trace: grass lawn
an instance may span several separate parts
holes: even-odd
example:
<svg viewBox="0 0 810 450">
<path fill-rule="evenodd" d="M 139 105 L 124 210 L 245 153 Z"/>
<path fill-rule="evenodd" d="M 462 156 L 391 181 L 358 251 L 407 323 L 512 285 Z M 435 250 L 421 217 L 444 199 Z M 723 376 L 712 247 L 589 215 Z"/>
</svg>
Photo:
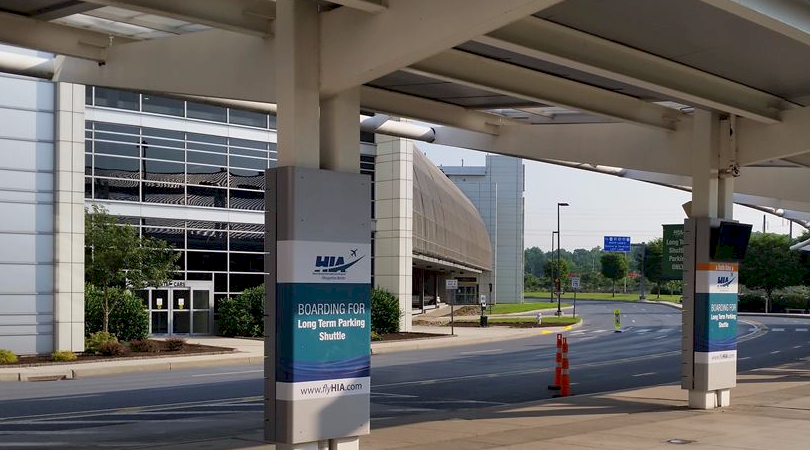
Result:
<svg viewBox="0 0 810 450">
<path fill-rule="evenodd" d="M 492 312 L 488 306 L 487 308 L 487 314 L 506 314 L 522 312 L 545 309 L 556 309 L 557 305 L 556 301 L 552 303 L 547 301 L 545 302 L 525 302 L 521 304 L 515 303 L 509 303 L 497 304 L 492 307 Z M 562 303 L 561 307 L 571 306 L 569 303 Z"/>
<path fill-rule="evenodd" d="M 577 299 L 586 300 L 611 300 L 638 301 L 638 293 L 616 293 L 615 298 L 609 293 L 599 293 L 577 292 Z M 661 294 L 660 299 L 654 294 L 647 294 L 647 301 L 666 301 L 678 303 L 682 295 L 671 295 Z M 548 299 L 550 296 L 549 292 L 524 292 L 525 298 L 537 298 Z M 561 298 L 572 301 L 573 297 L 573 292 L 566 292 Z"/>
<path fill-rule="evenodd" d="M 542 324 L 550 324 L 562 326 L 572 325 L 580 322 L 580 317 L 563 316 L 559 317 L 544 317 L 542 319 Z M 487 321 L 491 324 L 502 324 L 509 323 L 507 324 L 520 323 L 533 323 L 537 320 L 533 317 L 520 317 L 498 318 L 494 318 L 490 317 Z"/>
</svg>

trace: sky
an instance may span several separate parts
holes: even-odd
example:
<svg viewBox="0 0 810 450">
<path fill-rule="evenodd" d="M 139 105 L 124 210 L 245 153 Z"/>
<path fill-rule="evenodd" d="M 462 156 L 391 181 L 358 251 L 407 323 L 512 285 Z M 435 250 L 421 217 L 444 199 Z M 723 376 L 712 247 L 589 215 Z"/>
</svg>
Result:
<svg viewBox="0 0 810 450">
<path fill-rule="evenodd" d="M 691 199 L 691 193 L 624 178 L 527 160 L 525 160 L 525 232 L 524 243 L 526 248 L 536 246 L 545 251 L 551 250 L 551 232 L 557 229 L 557 202 L 566 202 L 571 206 L 560 208 L 561 247 L 568 250 L 579 248 L 589 249 L 603 245 L 603 236 L 630 236 L 632 243 L 645 242 L 662 236 L 662 224 L 682 223 L 685 216 L 681 205 Z M 486 153 L 420 142 L 414 143 L 437 165 L 462 165 L 471 166 L 484 166 Z M 762 231 L 763 213 L 746 207 L 734 205 L 734 219 L 754 225 L 753 231 Z M 787 220 L 768 214 L 766 218 L 766 232 L 789 234 L 789 224 Z M 800 235 L 805 229 L 794 224 L 793 237 Z"/>
</svg>

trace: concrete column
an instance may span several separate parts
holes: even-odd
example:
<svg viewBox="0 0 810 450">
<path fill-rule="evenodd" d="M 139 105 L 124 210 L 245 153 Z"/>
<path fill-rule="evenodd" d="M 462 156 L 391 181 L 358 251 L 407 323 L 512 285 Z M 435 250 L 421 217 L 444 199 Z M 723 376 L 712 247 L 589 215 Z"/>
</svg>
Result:
<svg viewBox="0 0 810 450">
<path fill-rule="evenodd" d="M 377 155 L 375 163 L 375 216 L 376 222 L 375 235 L 374 286 L 387 290 L 400 299 L 400 308 L 404 313 L 400 321 L 400 330 L 411 331 L 412 295 L 413 210 L 413 144 L 408 140 L 386 136 L 377 135 Z"/>
<path fill-rule="evenodd" d="M 359 88 L 352 88 L 321 102 L 320 131 L 320 150 L 321 168 L 344 172 L 359 173 L 360 163 L 360 131 L 358 118 L 360 114 L 359 99 Z"/>
<path fill-rule="evenodd" d="M 733 178 L 720 177 L 717 168 L 723 168 L 720 163 L 727 159 L 731 151 L 731 144 L 727 136 L 729 124 L 721 122 L 717 114 L 703 110 L 695 110 L 693 124 L 692 167 L 692 201 L 691 218 L 714 218 L 723 217 L 731 218 L 733 205 Z M 730 405 L 730 389 L 706 390 L 690 389 L 688 393 L 688 407 L 698 409 L 710 409 Z M 698 314 L 708 314 L 708 311 L 697 311 L 693 294 L 685 295 L 684 314 L 695 314 L 691 324 L 705 320 Z M 697 236 L 694 241 L 695 246 L 708 245 L 708 238 L 704 236 Z M 696 289 L 691 283 L 696 283 L 694 275 L 685 285 L 684 289 Z M 693 333 L 684 326 L 684 333 Z M 696 249 L 695 254 L 701 254 L 701 249 Z M 689 270 L 695 271 L 697 267 L 693 267 Z M 693 263 L 701 262 L 693 259 Z"/>
<path fill-rule="evenodd" d="M 278 167 L 295 166 L 316 169 L 320 168 L 319 107 L 319 24 L 317 4 L 307 0 L 278 0 L 276 4 L 278 20 L 276 22 L 276 51 L 278 62 L 276 66 L 278 103 L 277 119 L 278 137 Z"/>
<path fill-rule="evenodd" d="M 735 124 L 736 126 L 736 119 L 733 115 L 730 119 L 722 121 L 720 127 L 719 160 L 718 167 L 721 171 L 718 180 L 718 217 L 727 220 L 733 220 L 734 173 L 730 172 L 736 164 L 736 157 L 737 149 Z"/>
<path fill-rule="evenodd" d="M 85 86 L 67 83 L 57 83 L 56 88 L 55 141 L 54 198 L 54 350 L 67 350 L 77 352 L 84 350 L 84 146 L 84 118 Z"/>
<path fill-rule="evenodd" d="M 717 193 L 718 185 L 715 165 L 719 154 L 719 119 L 717 113 L 696 109 L 694 113 L 693 124 L 692 159 L 692 203 L 691 217 L 717 217 Z"/>
</svg>

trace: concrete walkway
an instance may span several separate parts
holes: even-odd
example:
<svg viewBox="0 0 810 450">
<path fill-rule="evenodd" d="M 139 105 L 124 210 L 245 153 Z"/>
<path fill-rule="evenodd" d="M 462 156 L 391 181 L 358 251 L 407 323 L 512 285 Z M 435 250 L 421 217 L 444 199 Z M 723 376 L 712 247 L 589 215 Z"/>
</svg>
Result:
<svg viewBox="0 0 810 450">
<path fill-rule="evenodd" d="M 264 341 L 259 339 L 237 339 L 212 336 L 190 337 L 187 342 L 236 349 L 231 353 L 174 357 L 161 357 L 109 360 L 105 361 L 28 367 L 0 367 L 0 381 L 32 381 L 56 379 L 66 379 L 137 372 L 166 371 L 225 365 L 260 364 L 264 361 Z M 433 348 L 467 345 L 527 337 L 540 334 L 548 334 L 561 331 L 571 327 L 535 328 L 519 328 L 497 327 L 481 328 L 455 327 L 455 336 L 450 336 L 450 327 L 426 327 L 414 326 L 413 332 L 420 332 L 442 334 L 446 336 L 409 340 L 372 343 L 372 354 L 388 353 Z"/>
<path fill-rule="evenodd" d="M 372 430 L 371 435 L 361 437 L 361 450 L 401 450 L 508 449 L 513 450 L 556 449 L 579 450 L 609 449 L 622 450 L 657 450 L 676 449 L 685 443 L 690 450 L 805 450 L 810 447 L 810 361 L 801 361 L 794 364 L 758 371 L 739 377 L 738 386 L 732 392 L 732 407 L 714 410 L 691 410 L 686 407 L 685 394 L 679 387 L 671 385 L 603 394 L 586 395 L 517 405 L 414 416 L 405 424 Z M 263 443 L 258 433 L 222 439 L 175 444 L 170 447 L 150 447 L 155 450 L 171 449 L 273 449 L 273 445 Z M 576 379 L 576 367 L 571 367 L 572 376 Z"/>
</svg>

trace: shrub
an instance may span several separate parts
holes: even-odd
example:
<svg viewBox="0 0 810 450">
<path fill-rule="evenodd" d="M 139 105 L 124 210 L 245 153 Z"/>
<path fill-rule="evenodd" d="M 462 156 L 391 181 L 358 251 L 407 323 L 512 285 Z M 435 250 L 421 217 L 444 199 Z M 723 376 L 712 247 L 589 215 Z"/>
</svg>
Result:
<svg viewBox="0 0 810 450">
<path fill-rule="evenodd" d="M 382 340 L 382 336 L 380 336 L 377 332 L 373 331 L 372 330 L 370 335 L 371 337 L 371 341 L 380 341 Z"/>
<path fill-rule="evenodd" d="M 371 331 L 379 334 L 394 333 L 399 331 L 400 318 L 403 314 L 399 307 L 399 300 L 393 295 L 387 291 L 376 288 L 372 290 L 371 299 Z"/>
<path fill-rule="evenodd" d="M 159 345 L 154 341 L 147 339 L 137 339 L 129 342 L 129 347 L 132 352 L 147 353 L 155 353 L 159 352 Z"/>
<path fill-rule="evenodd" d="M 76 354 L 70 351 L 56 351 L 51 354 L 52 361 L 60 362 L 73 361 L 77 359 Z"/>
<path fill-rule="evenodd" d="M 149 322 L 148 312 L 142 300 L 129 291 L 116 288 L 110 288 L 108 294 L 116 299 L 110 302 L 115 305 L 110 313 L 109 324 L 109 332 L 115 335 L 122 340 L 144 339 L 148 336 Z M 103 330 L 103 299 L 101 291 L 96 287 L 88 283 L 85 287 L 85 330 L 86 336 Z"/>
<path fill-rule="evenodd" d="M 183 349 L 186 343 L 186 339 L 182 338 L 175 337 L 171 337 L 166 339 L 165 341 L 167 349 L 171 351 L 178 351 Z"/>
<path fill-rule="evenodd" d="M 224 336 L 242 336 L 251 337 L 264 335 L 264 312 L 265 292 L 264 283 L 260 286 L 248 289 L 234 298 L 228 298 L 220 301 L 218 309 L 218 317 L 219 333 Z"/>
<path fill-rule="evenodd" d="M 103 344 L 111 342 L 118 343 L 118 340 L 116 336 L 110 333 L 100 331 L 90 335 L 90 336 L 85 339 L 85 351 L 89 353 L 99 353 Z"/>
<path fill-rule="evenodd" d="M 14 353 L 9 350 L 5 349 L 0 349 L 0 364 L 13 364 L 17 363 L 18 359 Z"/>
<path fill-rule="evenodd" d="M 119 342 L 115 341 L 108 341 L 100 344 L 98 351 L 101 354 L 105 356 L 120 356 L 124 355 L 128 353 L 128 348 Z"/>
</svg>

